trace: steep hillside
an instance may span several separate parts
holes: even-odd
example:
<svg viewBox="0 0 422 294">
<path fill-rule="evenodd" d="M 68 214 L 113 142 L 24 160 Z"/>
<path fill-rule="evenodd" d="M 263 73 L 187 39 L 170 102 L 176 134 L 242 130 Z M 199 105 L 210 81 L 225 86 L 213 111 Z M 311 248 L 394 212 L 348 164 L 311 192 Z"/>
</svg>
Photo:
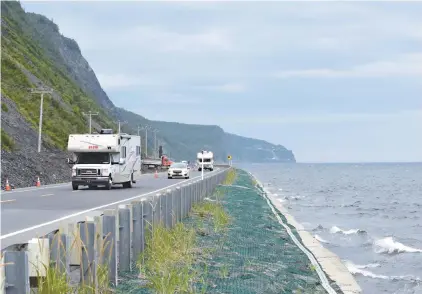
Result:
<svg viewBox="0 0 422 294">
<path fill-rule="evenodd" d="M 32 185 L 36 178 L 36 173 L 41 173 L 44 183 L 68 181 L 69 168 L 65 162 L 67 155 L 65 150 L 69 133 L 87 132 L 88 120 L 82 113 L 90 110 L 100 112 L 99 116 L 94 117 L 93 127 L 97 129 L 104 128 L 115 128 L 118 120 L 127 122 L 122 128 L 123 132 L 136 133 L 139 126 L 149 125 L 159 130 L 157 138 L 167 152 L 175 159 L 193 159 L 197 151 L 204 148 L 213 150 L 219 160 L 224 160 L 228 153 L 243 161 L 263 161 L 278 157 L 278 161 L 294 161 L 293 154 L 281 146 L 276 146 L 266 142 L 227 134 L 218 126 L 189 125 L 169 122 L 151 121 L 139 115 L 115 106 L 103 90 L 91 67 L 82 55 L 79 46 L 74 40 L 61 35 L 57 25 L 42 15 L 24 12 L 19 2 L 9 1 L 1 1 L 2 54 L 1 58 L 2 140 L 2 180 L 7 175 L 16 186 Z M 54 93 L 44 95 L 43 141 L 42 152 L 37 153 L 40 95 L 31 93 L 29 89 L 38 87 L 52 88 Z M 151 131 L 148 140 L 148 150 L 150 155 L 154 144 Z M 272 156 L 273 149 L 276 156 Z"/>
</svg>

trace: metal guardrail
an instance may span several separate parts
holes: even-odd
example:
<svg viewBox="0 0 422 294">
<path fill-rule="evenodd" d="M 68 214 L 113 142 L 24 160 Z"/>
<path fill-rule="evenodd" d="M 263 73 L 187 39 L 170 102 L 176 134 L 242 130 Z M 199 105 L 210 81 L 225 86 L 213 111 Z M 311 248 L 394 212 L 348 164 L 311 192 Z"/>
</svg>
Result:
<svg viewBox="0 0 422 294">
<path fill-rule="evenodd" d="M 160 223 L 169 229 L 186 217 L 187 217 L 193 205 L 201 201 L 215 189 L 225 178 L 229 170 L 226 169 L 201 180 L 197 180 L 149 197 L 142 198 L 127 205 L 121 205 L 117 208 L 105 210 L 102 215 L 91 218 L 87 217 L 86 221 L 70 224 L 66 228 L 60 229 L 45 236 L 30 240 L 23 250 L 4 250 L 0 265 L 0 293 L 11 294 L 23 294 L 30 293 L 30 279 L 45 277 L 49 266 L 54 266 L 60 273 L 69 277 L 71 273 L 71 267 L 79 266 L 80 283 L 93 287 L 97 287 L 96 272 L 100 266 L 106 265 L 108 269 L 108 279 L 112 285 L 117 286 L 118 282 L 118 272 L 127 272 L 137 270 L 136 261 L 145 248 L 145 234 Z"/>
</svg>

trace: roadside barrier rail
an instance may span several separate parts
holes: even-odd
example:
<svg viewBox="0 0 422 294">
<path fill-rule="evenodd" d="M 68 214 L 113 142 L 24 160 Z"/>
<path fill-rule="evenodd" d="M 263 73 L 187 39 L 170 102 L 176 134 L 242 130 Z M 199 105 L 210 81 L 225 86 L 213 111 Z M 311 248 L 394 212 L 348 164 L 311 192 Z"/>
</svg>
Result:
<svg viewBox="0 0 422 294">
<path fill-rule="evenodd" d="M 153 231 L 154 227 L 160 224 L 170 228 L 187 216 L 194 204 L 200 202 L 216 188 L 226 177 L 229 169 L 224 169 L 206 177 L 202 180 L 195 180 L 157 194 L 153 196 L 143 197 L 126 205 L 120 205 L 114 209 L 106 209 L 101 216 L 87 217 L 85 221 L 70 224 L 64 228 L 59 228 L 55 231 L 41 237 L 31 239 L 18 250 L 19 246 L 13 246 L 2 252 L 0 264 L 0 294 L 23 294 L 30 293 L 31 288 L 37 288 L 37 282 L 48 275 L 52 267 L 70 282 L 76 268 L 79 272 L 79 284 L 87 285 L 92 289 L 98 289 L 101 283 L 98 278 L 105 278 L 99 274 L 106 268 L 105 277 L 112 286 L 118 286 L 118 272 L 132 272 L 137 270 L 136 261 L 145 248 L 146 234 Z"/>
</svg>

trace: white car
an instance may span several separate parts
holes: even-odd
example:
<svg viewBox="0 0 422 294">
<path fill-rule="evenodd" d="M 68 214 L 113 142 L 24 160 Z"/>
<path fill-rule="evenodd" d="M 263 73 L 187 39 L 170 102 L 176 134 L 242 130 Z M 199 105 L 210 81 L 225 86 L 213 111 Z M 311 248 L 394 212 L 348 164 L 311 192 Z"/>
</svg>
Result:
<svg viewBox="0 0 422 294">
<path fill-rule="evenodd" d="M 168 170 L 168 179 L 177 178 L 182 178 L 189 179 L 190 175 L 190 173 L 188 167 L 186 163 L 180 163 L 173 163 Z"/>
</svg>

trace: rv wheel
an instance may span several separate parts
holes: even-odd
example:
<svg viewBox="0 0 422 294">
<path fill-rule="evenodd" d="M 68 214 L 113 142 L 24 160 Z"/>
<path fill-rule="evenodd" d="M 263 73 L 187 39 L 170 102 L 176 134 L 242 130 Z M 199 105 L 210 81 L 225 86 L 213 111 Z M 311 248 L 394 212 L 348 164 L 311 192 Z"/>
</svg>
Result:
<svg viewBox="0 0 422 294">
<path fill-rule="evenodd" d="M 109 176 L 108 182 L 105 186 L 107 190 L 111 190 L 112 186 L 112 180 Z"/>
<path fill-rule="evenodd" d="M 74 190 L 78 190 L 79 186 L 75 184 L 72 184 L 73 191 Z"/>
<path fill-rule="evenodd" d="M 123 188 L 131 188 L 134 186 L 132 185 L 133 179 L 133 173 L 131 176 L 131 180 L 127 182 L 124 182 L 123 184 Z"/>
</svg>

